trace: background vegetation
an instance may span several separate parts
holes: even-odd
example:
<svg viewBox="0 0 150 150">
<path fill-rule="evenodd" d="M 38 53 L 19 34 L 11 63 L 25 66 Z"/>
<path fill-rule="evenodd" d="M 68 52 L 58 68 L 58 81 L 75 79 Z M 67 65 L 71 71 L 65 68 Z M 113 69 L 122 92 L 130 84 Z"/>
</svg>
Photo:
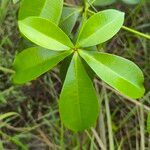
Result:
<svg viewBox="0 0 150 150">
<path fill-rule="evenodd" d="M 67 149 L 70 150 L 99 150 L 101 147 L 112 150 L 146 150 L 150 150 L 150 115 L 148 115 L 150 110 L 150 43 L 148 39 L 129 32 L 123 29 L 111 40 L 100 47 L 101 50 L 122 56 L 135 62 L 144 71 L 146 92 L 144 97 L 138 101 L 126 98 L 121 95 L 96 78 L 93 80 L 102 106 L 96 128 L 80 133 L 73 133 L 62 126 L 58 112 L 58 96 L 62 87 L 59 71 L 60 66 L 58 66 L 49 73 L 44 75 L 31 83 L 22 86 L 14 85 L 11 80 L 13 71 L 11 70 L 14 58 L 16 54 L 25 48 L 30 47 L 30 43 L 21 37 L 18 31 L 17 22 L 17 16 L 19 5 L 19 3 L 14 4 L 9 0 L 0 0 L 0 150 L 16 149 L 27 150 Z M 126 16 L 125 25 L 146 34 L 150 34 L 150 0 L 144 0 L 136 5 L 128 5 L 124 3 L 118 2 L 112 5 L 106 7 L 94 8 L 95 9 L 102 10 L 108 8 L 114 8 L 125 12 Z M 65 2 L 74 5 L 80 4 L 79 1 L 69 0 Z"/>
</svg>

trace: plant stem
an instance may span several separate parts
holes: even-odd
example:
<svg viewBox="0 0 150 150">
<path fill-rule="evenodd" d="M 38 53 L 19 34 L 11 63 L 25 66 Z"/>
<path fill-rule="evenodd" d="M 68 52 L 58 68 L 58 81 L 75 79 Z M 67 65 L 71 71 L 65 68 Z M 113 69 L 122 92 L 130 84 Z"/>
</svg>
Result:
<svg viewBox="0 0 150 150">
<path fill-rule="evenodd" d="M 92 137 L 90 134 L 86 129 L 85 132 L 91 141 L 91 146 L 92 144 L 95 149 L 96 150 L 98 150 L 99 149 L 95 143 L 94 140 L 94 134 Z"/>
<path fill-rule="evenodd" d="M 16 71 L 6 68 L 5 68 L 1 66 L 0 67 L 0 71 L 1 71 L 5 73 L 9 73 L 14 74 L 15 72 Z"/>
<path fill-rule="evenodd" d="M 145 150 L 145 137 L 144 139 L 145 135 L 145 124 L 144 113 L 143 106 L 141 106 L 140 109 L 140 118 L 139 122 L 140 126 L 139 124 L 140 128 L 140 132 L 141 142 L 141 150 Z"/>
<path fill-rule="evenodd" d="M 99 145 L 102 150 L 106 150 L 106 149 L 103 143 L 97 133 L 94 128 L 91 128 L 92 131 L 94 136 L 97 141 Z"/>
<path fill-rule="evenodd" d="M 44 143 L 48 145 L 46 146 L 48 146 L 50 150 L 52 147 L 52 149 L 56 150 L 56 145 L 55 145 L 52 143 L 51 142 L 45 133 L 40 129 L 37 130 L 41 137 Z"/>
<path fill-rule="evenodd" d="M 106 88 L 103 86 L 105 94 L 104 93 L 105 105 L 106 110 L 107 122 L 108 129 L 109 139 L 109 148 L 110 150 L 114 150 L 115 149 L 114 144 L 113 136 L 112 123 L 110 109 L 109 104 L 109 100 L 107 94 Z"/>
<path fill-rule="evenodd" d="M 61 139 L 60 140 L 61 150 L 65 150 L 64 143 L 64 129 L 62 121 L 61 123 Z"/>
<path fill-rule="evenodd" d="M 126 27 L 127 26 L 122 26 L 122 30 L 123 29 L 127 31 L 135 34 L 148 39 L 150 40 L 150 35 L 145 34 L 130 28 Z"/>
</svg>

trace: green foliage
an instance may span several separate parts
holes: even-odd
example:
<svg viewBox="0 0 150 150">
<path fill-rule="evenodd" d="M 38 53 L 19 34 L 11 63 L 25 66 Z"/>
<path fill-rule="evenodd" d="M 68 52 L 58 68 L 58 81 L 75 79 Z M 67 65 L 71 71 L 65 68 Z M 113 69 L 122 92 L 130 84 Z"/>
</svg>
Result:
<svg viewBox="0 0 150 150">
<path fill-rule="evenodd" d="M 0 121 L 7 118 L 14 116 L 18 116 L 19 114 L 15 112 L 7 112 L 9 113 L 1 114 L 0 117 Z"/>
<path fill-rule="evenodd" d="M 11 0 L 1 0 L 0 3 L 0 26 L 1 24 L 5 18 L 7 13 L 9 2 Z"/>
<path fill-rule="evenodd" d="M 123 2 L 131 5 L 137 4 L 141 1 L 139 0 L 122 0 Z"/>
<path fill-rule="evenodd" d="M 14 78 L 14 82 L 20 84 L 25 83 L 32 80 L 46 72 L 51 69 L 72 52 L 70 51 L 58 52 L 52 51 L 38 47 L 32 47 L 34 48 L 29 48 L 25 50 L 16 56 L 15 60 L 14 61 L 14 69 L 16 70 L 17 74 L 15 74 Z M 28 72 L 28 74 L 25 73 Z"/>
<path fill-rule="evenodd" d="M 68 35 L 70 35 L 73 28 L 74 27 L 80 13 L 81 9 L 82 8 L 74 8 L 64 7 L 63 10 L 61 18 L 59 25 L 62 30 Z"/>
<path fill-rule="evenodd" d="M 35 16 L 44 18 L 54 22 L 54 23 L 58 24 L 59 20 L 60 19 L 63 5 L 63 0 L 54 0 L 56 1 L 52 0 L 22 0 L 20 9 L 19 14 L 19 20 L 21 20 L 31 16 Z"/>
<path fill-rule="evenodd" d="M 94 5 L 97 6 L 106 6 L 114 3 L 115 2 L 117 1 L 115 0 L 95 0 Z"/>
<path fill-rule="evenodd" d="M 68 70 L 62 91 L 60 97 L 59 107 L 60 113 L 61 118 L 66 126 L 67 127 L 72 130 L 77 131 L 87 129 L 94 125 L 98 115 L 99 109 L 99 107 L 96 94 L 94 90 L 94 88 L 91 81 L 84 68 L 80 59 L 81 59 L 78 55 L 76 51 L 69 66 Z"/>
<path fill-rule="evenodd" d="M 94 3 L 92 3 L 96 6 L 105 6 L 110 5 L 116 2 L 117 0 L 94 0 Z M 127 4 L 132 5 L 138 4 L 140 1 L 141 0 L 118 0 L 120 1 L 121 1 Z M 90 2 L 92 2 L 91 0 Z"/>
<path fill-rule="evenodd" d="M 61 64 L 60 71 L 60 76 L 62 83 L 64 82 L 68 68 L 72 58 L 73 53 L 72 55 L 70 55 L 63 60 Z"/>
<path fill-rule="evenodd" d="M 115 35 L 120 29 L 124 21 L 124 13 L 116 10 L 111 9 L 98 12 L 88 19 L 84 19 L 83 25 L 81 28 L 75 44 L 73 44 L 69 38 L 64 32 L 66 32 L 69 36 L 76 22 L 78 15 L 78 11 L 67 8 L 64 8 L 63 14 L 59 24 L 63 31 L 56 25 L 56 21 L 52 19 L 47 20 L 49 15 L 46 12 L 44 16 L 39 15 L 41 12 L 41 1 L 37 1 L 32 4 L 40 8 L 35 10 L 36 12 L 33 18 L 33 14 L 26 14 L 26 11 L 22 7 L 27 8 L 31 6 L 22 6 L 20 11 L 22 11 L 21 19 L 18 20 L 19 28 L 21 33 L 32 42 L 40 46 L 27 49 L 16 56 L 14 63 L 14 67 L 15 71 L 14 80 L 17 83 L 24 83 L 32 80 L 36 78 L 51 69 L 61 61 L 64 59 L 73 55 L 71 62 L 67 61 L 68 66 L 65 66 L 64 73 L 67 72 L 63 87 L 61 92 L 59 104 L 60 115 L 61 119 L 65 126 L 74 131 L 81 131 L 89 128 L 95 125 L 99 110 L 99 104 L 91 81 L 87 70 L 91 68 L 99 77 L 111 86 L 125 95 L 134 98 L 138 98 L 144 95 L 143 79 L 143 75 L 139 68 L 132 62 L 118 56 L 98 52 L 95 46 L 93 51 L 90 51 L 90 46 L 94 46 L 107 41 Z M 89 66 L 83 65 L 83 58 Z M 24 0 L 24 4 L 28 2 L 28 0 Z M 51 6 L 49 5 L 45 7 L 50 7 L 51 11 Z M 62 10 L 59 7 L 59 12 Z"/>
<path fill-rule="evenodd" d="M 29 17 L 23 20 L 18 22 L 19 26 L 19 28 L 22 34 L 30 40 L 36 44 L 42 47 L 52 50 L 60 51 L 63 50 L 69 50 L 71 46 L 72 47 L 74 46 L 66 34 L 57 26 L 54 23 L 42 18 L 36 17 Z"/>
<path fill-rule="evenodd" d="M 91 17 L 90 18 L 82 27 L 77 40 L 77 47 L 88 47 L 96 45 L 104 42 L 108 40 L 114 36 L 120 29 L 123 24 L 124 20 L 124 13 L 121 12 L 116 10 L 110 9 L 108 10 L 101 11 L 97 13 Z"/>
<path fill-rule="evenodd" d="M 142 84 L 143 84 L 144 78 L 142 73 L 140 69 L 132 62 L 128 60 L 121 57 L 110 54 L 97 52 L 91 52 L 80 50 L 80 54 L 93 70 L 100 78 L 120 92 L 127 96 L 134 98 L 138 98 L 143 96 L 144 92 L 144 88 Z"/>
</svg>

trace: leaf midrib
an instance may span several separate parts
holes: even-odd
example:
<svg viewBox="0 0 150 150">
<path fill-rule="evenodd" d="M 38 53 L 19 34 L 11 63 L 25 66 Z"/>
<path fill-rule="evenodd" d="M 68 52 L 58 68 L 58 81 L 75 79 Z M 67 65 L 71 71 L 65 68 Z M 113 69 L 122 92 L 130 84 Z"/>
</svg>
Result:
<svg viewBox="0 0 150 150">
<path fill-rule="evenodd" d="M 76 63 L 79 63 L 75 61 L 78 61 L 77 59 L 79 58 L 77 58 L 74 60 L 75 62 L 75 74 L 77 81 L 76 79 L 77 84 L 76 85 L 76 89 L 77 93 L 80 93 L 79 92 L 79 87 L 78 84 L 79 86 L 78 73 L 78 69 L 77 68 L 78 64 Z M 78 94 L 77 95 L 77 103 L 79 107 L 78 106 L 79 110 L 78 108 L 79 112 L 79 119 L 80 117 L 79 121 L 80 119 L 80 124 L 82 124 L 83 120 L 82 122 L 82 117 L 81 113 L 82 115 L 81 111 L 82 113 L 80 105 L 79 94 Z"/>
</svg>

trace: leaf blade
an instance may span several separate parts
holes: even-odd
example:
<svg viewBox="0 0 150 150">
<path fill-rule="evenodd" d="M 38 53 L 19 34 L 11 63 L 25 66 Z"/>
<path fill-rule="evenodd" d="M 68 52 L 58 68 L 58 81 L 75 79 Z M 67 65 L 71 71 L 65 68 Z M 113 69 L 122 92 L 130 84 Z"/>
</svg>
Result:
<svg viewBox="0 0 150 150">
<path fill-rule="evenodd" d="M 38 47 L 32 47 L 34 48 L 29 48 L 23 51 L 17 55 L 14 61 L 14 69 L 16 73 L 14 74 L 13 78 L 14 82 L 18 84 L 22 84 L 32 80 L 38 77 L 44 73 L 51 69 L 66 57 L 71 54 L 71 51 L 60 52 L 56 52 L 45 49 Z"/>
<path fill-rule="evenodd" d="M 124 13 L 117 10 L 112 9 L 108 9 L 95 14 L 87 20 L 87 21 L 82 28 L 79 34 L 76 45 L 79 47 L 88 47 L 96 45 L 104 42 L 108 40 L 114 36 L 120 29 L 123 24 L 124 20 Z"/>
<path fill-rule="evenodd" d="M 142 97 L 145 91 L 143 85 L 144 79 L 143 74 L 139 68 L 138 66 L 137 66 L 132 62 L 128 60 L 118 56 L 110 54 L 104 53 L 92 52 L 80 51 L 80 54 L 83 58 L 98 76 L 108 84 L 125 95 L 132 98 L 138 98 Z"/>
<path fill-rule="evenodd" d="M 33 1 L 29 0 L 22 0 L 19 12 L 19 20 L 21 20 L 31 16 L 35 16 L 44 18 L 49 20 L 57 24 L 58 24 L 58 23 L 60 19 L 61 14 L 63 5 L 63 0 L 31 0 Z"/>
<path fill-rule="evenodd" d="M 68 35 L 70 35 L 71 32 L 73 28 L 74 27 L 78 17 L 81 10 L 81 7 L 80 9 L 78 8 L 74 8 L 64 7 L 62 13 L 61 19 L 59 25 L 62 30 Z"/>
<path fill-rule="evenodd" d="M 139 1 L 141 0 L 121 0 L 125 3 L 131 5 L 135 5 L 141 2 Z"/>
<path fill-rule="evenodd" d="M 71 46 L 72 48 L 73 46 L 73 45 L 68 36 L 58 27 L 53 23 L 45 19 L 38 17 L 30 17 L 18 22 L 19 26 L 20 32 L 31 41 L 36 44 L 44 48 L 48 48 L 47 49 L 59 51 L 64 50 L 69 50 Z"/>
<path fill-rule="evenodd" d="M 99 109 L 97 98 L 94 88 L 91 81 L 86 72 L 77 54 L 75 54 L 72 60 L 67 73 L 63 88 L 61 94 L 59 104 L 59 108 L 61 120 L 62 120 L 65 126 L 74 131 L 81 131 L 85 129 L 89 128 L 95 124 L 98 115 Z"/>
<path fill-rule="evenodd" d="M 14 116 L 19 116 L 19 114 L 15 112 L 7 112 L 9 113 L 1 114 L 0 115 L 0 121 L 7 118 Z"/>
<path fill-rule="evenodd" d="M 93 4 L 93 5 L 98 6 L 105 6 L 110 5 L 116 2 L 116 0 L 96 0 Z"/>
</svg>

